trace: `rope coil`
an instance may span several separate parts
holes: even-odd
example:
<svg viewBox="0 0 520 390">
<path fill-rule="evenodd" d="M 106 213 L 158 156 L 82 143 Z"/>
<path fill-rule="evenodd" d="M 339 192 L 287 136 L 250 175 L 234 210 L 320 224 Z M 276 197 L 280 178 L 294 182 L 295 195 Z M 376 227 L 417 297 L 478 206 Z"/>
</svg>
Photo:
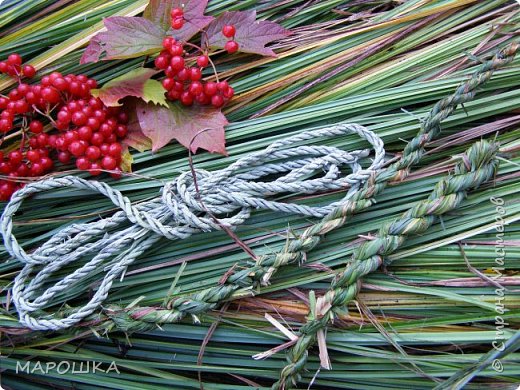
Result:
<svg viewBox="0 0 520 390">
<path fill-rule="evenodd" d="M 382 140 L 370 130 L 356 124 L 342 124 L 333 127 L 304 132 L 274 143 L 265 149 L 241 158 L 223 170 L 212 172 L 196 170 L 197 187 L 189 171 L 163 186 L 161 197 L 135 205 L 118 191 L 104 183 L 71 176 L 47 179 L 29 184 L 15 193 L 5 209 L 0 221 L 0 227 L 6 248 L 13 257 L 26 264 L 13 283 L 12 297 L 22 324 L 34 330 L 58 330 L 74 325 L 98 309 L 107 296 L 114 280 L 122 275 L 135 259 L 163 237 L 173 240 L 187 238 L 196 233 L 222 229 L 222 226 L 235 227 L 245 222 L 255 208 L 322 218 L 347 199 L 384 164 L 384 149 Z M 21 246 L 13 234 L 13 218 L 26 198 L 43 191 L 68 187 L 89 190 L 102 194 L 121 210 L 109 218 L 89 223 L 71 225 L 61 230 L 29 255 Z M 94 295 L 87 304 L 68 312 L 66 318 L 58 318 L 56 313 L 42 313 L 43 309 L 53 304 L 61 294 L 108 263 L 107 272 Z M 338 148 L 320 145 L 297 145 L 305 141 L 346 135 L 356 134 L 370 143 L 374 152 L 372 164 L 364 170 L 359 160 L 370 155 L 370 150 L 344 151 Z M 350 188 L 344 199 L 324 206 L 310 206 L 293 203 L 282 203 L 264 198 L 281 194 L 313 193 Z M 49 288 L 45 286 L 54 273 L 68 265 L 79 261 L 84 258 L 89 260 Z M 261 181 L 271 175 L 277 175 L 273 181 Z M 345 175 L 341 170 L 348 167 L 351 173 Z"/>
</svg>

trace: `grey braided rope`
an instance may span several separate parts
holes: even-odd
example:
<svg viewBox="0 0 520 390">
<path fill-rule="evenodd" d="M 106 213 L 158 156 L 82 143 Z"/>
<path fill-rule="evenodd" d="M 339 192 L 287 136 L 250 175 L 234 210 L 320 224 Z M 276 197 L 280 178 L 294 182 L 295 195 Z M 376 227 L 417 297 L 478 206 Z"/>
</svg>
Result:
<svg viewBox="0 0 520 390">
<path fill-rule="evenodd" d="M 198 189 L 197 193 L 191 172 L 186 172 L 164 186 L 161 197 L 136 205 L 118 191 L 104 183 L 71 176 L 47 179 L 29 184 L 15 193 L 6 206 L 0 221 L 0 227 L 6 249 L 14 258 L 26 264 L 15 279 L 12 291 L 12 298 L 22 324 L 34 330 L 57 330 L 72 326 L 94 312 L 107 297 L 114 280 L 124 274 L 128 266 L 162 237 L 173 240 L 184 239 L 196 233 L 222 229 L 222 225 L 230 228 L 242 224 L 255 208 L 322 218 L 351 196 L 363 182 L 373 175 L 384 163 L 384 149 L 382 140 L 374 133 L 357 124 L 342 124 L 328 128 L 303 132 L 272 144 L 264 150 L 253 153 L 238 160 L 225 169 L 214 172 L 196 170 Z M 121 210 L 109 218 L 89 223 L 71 225 L 61 230 L 30 254 L 21 247 L 13 233 L 13 218 L 25 199 L 39 192 L 68 187 L 89 190 L 102 194 Z M 63 319 L 58 313 L 45 313 L 44 309 L 52 305 L 59 295 L 104 267 L 108 270 L 93 297 L 83 306 L 69 310 Z M 338 137 L 347 134 L 356 134 L 370 143 L 374 151 L 373 163 L 365 170 L 358 161 L 369 155 L 370 149 L 348 152 L 334 147 L 319 145 L 298 145 L 304 142 L 322 137 Z M 293 203 L 284 203 L 265 199 L 278 194 L 312 193 L 342 189 L 350 189 L 343 200 L 324 206 L 314 207 Z M 83 259 L 89 261 L 49 287 L 45 286 L 56 272 Z M 207 298 L 191 311 L 190 302 L 182 301 L 183 312 L 199 312 L 211 308 L 212 300 Z M 263 177 L 277 174 L 276 180 L 262 181 Z M 226 285 L 226 293 L 231 294 L 237 288 Z M 341 173 L 346 166 L 352 173 Z"/>
</svg>

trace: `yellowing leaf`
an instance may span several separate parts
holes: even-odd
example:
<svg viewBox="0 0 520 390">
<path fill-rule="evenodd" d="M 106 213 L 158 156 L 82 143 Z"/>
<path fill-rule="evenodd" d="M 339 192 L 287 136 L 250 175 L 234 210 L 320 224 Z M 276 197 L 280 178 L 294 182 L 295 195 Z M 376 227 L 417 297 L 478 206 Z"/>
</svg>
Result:
<svg viewBox="0 0 520 390">
<path fill-rule="evenodd" d="M 178 104 L 170 104 L 168 108 L 138 101 L 136 107 L 137 116 L 141 128 L 144 135 L 152 140 L 152 150 L 155 151 L 167 145 L 173 138 L 194 153 L 201 148 L 213 153 L 227 154 L 225 147 L 225 131 L 224 126 L 229 123 L 220 110 L 207 106 L 200 106 L 196 105 L 189 107 L 182 106 Z"/>
<path fill-rule="evenodd" d="M 100 98 L 106 106 L 121 106 L 120 100 L 127 96 L 131 96 L 140 98 L 147 102 L 151 102 L 162 105 L 167 106 L 165 95 L 165 91 L 160 82 L 150 78 L 159 72 L 157 70 L 146 68 L 138 68 L 112 80 L 104 85 L 101 89 L 92 90 L 93 95 Z"/>
</svg>

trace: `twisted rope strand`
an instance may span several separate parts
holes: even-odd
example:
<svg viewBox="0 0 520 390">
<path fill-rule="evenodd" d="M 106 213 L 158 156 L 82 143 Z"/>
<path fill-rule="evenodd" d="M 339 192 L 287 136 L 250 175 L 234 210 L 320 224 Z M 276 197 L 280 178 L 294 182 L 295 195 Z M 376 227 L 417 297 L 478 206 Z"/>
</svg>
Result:
<svg viewBox="0 0 520 390">
<path fill-rule="evenodd" d="M 315 344 L 318 332 L 326 328 L 329 322 L 333 320 L 335 315 L 346 311 L 346 305 L 354 299 L 359 291 L 361 278 L 378 269 L 384 262 L 387 266 L 391 262 L 386 256 L 396 251 L 404 242 L 408 236 L 424 232 L 436 221 L 437 217 L 457 208 L 464 199 L 468 190 L 476 188 L 486 181 L 492 178 L 498 166 L 498 161 L 494 158 L 499 146 L 483 141 L 472 145 L 462 157 L 462 161 L 456 165 L 453 176 L 448 176 L 439 181 L 428 198 L 417 203 L 400 217 L 382 226 L 374 239 L 363 243 L 354 252 L 350 262 L 343 271 L 333 281 L 330 288 L 323 297 L 323 310 L 300 328 L 296 344 L 288 351 L 287 358 L 288 364 L 280 371 L 280 378 L 271 388 L 275 390 L 288 388 L 299 381 L 306 364 L 308 356 L 308 350 Z"/>
<path fill-rule="evenodd" d="M 124 274 L 129 265 L 162 237 L 174 240 L 183 239 L 197 233 L 238 226 L 246 220 L 254 208 L 322 218 L 337 206 L 338 202 L 318 207 L 268 200 L 264 197 L 285 193 L 313 193 L 341 189 L 356 189 L 385 163 L 383 141 L 375 134 L 362 126 L 351 124 L 342 124 L 328 128 L 303 132 L 274 143 L 267 148 L 241 158 L 223 170 L 212 172 L 196 170 L 198 189 L 197 193 L 191 172 L 186 172 L 164 186 L 161 197 L 135 205 L 121 193 L 104 183 L 73 177 L 52 178 L 29 184 L 15 193 L 5 208 L 0 223 L 5 246 L 9 254 L 26 265 L 14 280 L 12 296 L 22 324 L 36 330 L 58 330 L 77 324 L 95 311 L 107 297 L 114 280 Z M 105 196 L 121 210 L 107 219 L 88 223 L 72 225 L 61 230 L 30 254 L 21 247 L 13 233 L 13 217 L 25 199 L 42 191 L 70 187 L 97 192 Z M 188 313 L 195 314 L 212 309 L 220 302 L 227 299 L 237 290 L 253 283 L 248 274 L 241 273 L 241 278 L 234 277 L 235 284 L 207 289 L 192 296 L 171 302 L 170 308 L 179 312 L 167 318 L 181 318 Z M 68 311 L 63 319 L 58 313 L 44 313 L 43 309 L 50 306 L 75 284 L 86 279 L 106 266 L 108 270 L 93 297 L 83 306 Z M 355 134 L 368 141 L 374 149 L 374 159 L 368 169 L 363 169 L 359 161 L 370 154 L 369 149 L 349 152 L 333 147 L 318 145 L 297 145 L 302 142 L 322 137 L 336 137 L 347 134 Z M 45 287 L 54 274 L 66 266 L 84 259 L 88 261 L 49 287 Z M 274 173 L 281 176 L 271 182 L 261 180 Z M 352 173 L 341 173 L 346 166 Z"/>
<path fill-rule="evenodd" d="M 259 264 L 271 264 L 267 273 L 263 276 L 262 285 L 268 285 L 271 277 L 281 267 L 285 265 L 304 261 L 307 253 L 317 246 L 325 234 L 344 225 L 351 216 L 367 209 L 375 202 L 374 197 L 381 193 L 389 182 L 403 180 L 408 176 L 410 168 L 420 161 L 425 152 L 424 145 L 437 137 L 441 130 L 441 122 L 451 114 L 458 105 L 469 101 L 473 99 L 478 88 L 490 79 L 494 71 L 513 61 L 515 55 L 518 49 L 518 42 L 513 42 L 495 54 L 493 58 L 485 63 L 465 82 L 458 87 L 453 94 L 437 102 L 428 114 L 416 136 L 406 145 L 401 158 L 386 169 L 378 172 L 366 182 L 363 188 L 354 194 L 351 198 L 340 204 L 319 222 L 309 227 L 297 238 L 291 239 L 283 251 L 273 255 L 267 255 L 258 259 Z"/>
</svg>

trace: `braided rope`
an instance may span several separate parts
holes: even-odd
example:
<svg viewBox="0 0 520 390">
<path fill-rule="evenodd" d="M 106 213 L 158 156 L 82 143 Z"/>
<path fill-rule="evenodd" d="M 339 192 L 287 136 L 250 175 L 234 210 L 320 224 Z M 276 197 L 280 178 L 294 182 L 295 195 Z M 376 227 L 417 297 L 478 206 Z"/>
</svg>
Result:
<svg viewBox="0 0 520 390">
<path fill-rule="evenodd" d="M 384 149 L 382 140 L 375 134 L 362 126 L 351 124 L 342 124 L 333 127 L 304 132 L 274 143 L 265 149 L 241 158 L 223 170 L 212 172 L 196 170 L 198 193 L 191 172 L 186 172 L 164 186 L 161 197 L 136 205 L 118 191 L 104 183 L 73 177 L 52 178 L 29 184 L 15 193 L 5 208 L 0 223 L 5 246 L 9 253 L 25 265 L 14 281 L 12 297 L 22 324 L 36 330 L 55 330 L 70 327 L 94 312 L 106 298 L 114 280 L 124 274 L 129 265 L 162 237 L 174 240 L 187 238 L 196 233 L 238 226 L 248 218 L 254 208 L 322 218 L 347 198 L 384 163 Z M 30 254 L 21 247 L 13 233 L 13 217 L 25 199 L 42 191 L 71 187 L 97 192 L 105 196 L 121 210 L 109 218 L 89 223 L 72 225 L 61 230 Z M 233 275 L 233 284 L 204 290 L 193 296 L 172 302 L 170 308 L 179 312 L 173 316 L 180 319 L 187 313 L 195 314 L 211 309 L 242 287 L 253 283 L 248 274 Z M 65 318 L 60 318 L 59 313 L 44 313 L 43 309 L 50 306 L 66 291 L 105 266 L 108 270 L 93 297 L 84 306 L 69 310 Z M 294 203 L 283 203 L 265 199 L 265 197 L 285 193 L 312 193 L 350 188 L 345 199 L 318 208 Z M 365 170 L 358 161 L 370 154 L 370 150 L 347 151 L 323 145 L 297 145 L 321 137 L 331 138 L 346 134 L 356 134 L 370 143 L 374 151 L 373 163 Z M 89 261 L 51 286 L 45 287 L 55 272 L 82 259 Z M 278 175 L 274 181 L 261 181 L 272 173 Z M 347 166 L 352 172 L 345 175 L 341 170 Z"/>
<path fill-rule="evenodd" d="M 363 188 L 357 192 L 349 199 L 339 205 L 319 222 L 306 229 L 299 237 L 290 239 L 283 252 L 272 255 L 267 255 L 258 259 L 259 264 L 268 262 L 273 264 L 263 278 L 262 285 L 268 285 L 271 277 L 282 266 L 293 263 L 304 262 L 306 254 L 318 245 L 325 234 L 342 226 L 348 221 L 349 217 L 367 209 L 375 202 L 374 197 L 381 193 L 389 182 L 403 180 L 408 176 L 410 168 L 415 164 L 419 162 L 425 152 L 424 145 L 437 137 L 441 130 L 440 123 L 454 111 L 457 106 L 473 99 L 478 88 L 490 79 L 495 70 L 513 61 L 515 55 L 518 48 L 518 43 L 514 42 L 495 54 L 493 58 L 485 63 L 465 82 L 458 87 L 453 94 L 439 101 L 431 110 L 422 124 L 420 131 L 406 146 L 400 159 L 384 170 L 378 172 L 366 182 Z"/>
<path fill-rule="evenodd" d="M 346 312 L 346 305 L 355 298 L 360 288 L 360 278 L 378 269 L 384 262 L 387 266 L 391 262 L 386 256 L 396 251 L 404 242 L 407 236 L 425 232 L 440 216 L 458 207 L 464 199 L 468 190 L 478 187 L 484 182 L 492 178 L 498 166 L 498 162 L 495 158 L 498 147 L 494 144 L 482 141 L 471 146 L 462 157 L 462 161 L 457 164 L 453 174 L 440 180 L 436 185 L 427 200 L 419 201 L 399 218 L 383 225 L 374 239 L 365 242 L 357 247 L 345 269 L 333 281 L 330 288 L 323 297 L 323 310 L 300 328 L 297 342 L 289 351 L 287 356 L 288 364 L 280 371 L 280 380 L 273 385 L 271 389 L 285 389 L 298 381 L 307 361 L 309 349 L 315 344 L 318 331 L 325 329 L 334 316 Z"/>
</svg>

